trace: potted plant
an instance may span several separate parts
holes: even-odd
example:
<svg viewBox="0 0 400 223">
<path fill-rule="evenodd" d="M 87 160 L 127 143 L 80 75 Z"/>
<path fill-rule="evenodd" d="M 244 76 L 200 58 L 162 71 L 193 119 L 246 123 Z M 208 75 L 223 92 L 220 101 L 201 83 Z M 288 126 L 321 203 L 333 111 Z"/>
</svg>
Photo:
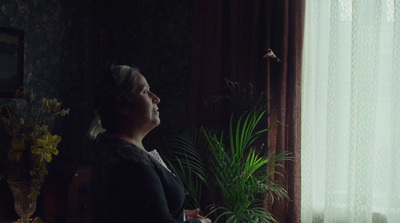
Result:
<svg viewBox="0 0 400 223">
<path fill-rule="evenodd" d="M 227 81 L 228 85 L 235 93 L 231 96 L 218 97 L 216 101 L 227 98 L 231 103 L 229 107 L 231 108 L 229 123 L 227 127 L 219 130 L 203 128 L 191 128 L 178 135 L 171 146 L 175 148 L 175 156 L 166 159 L 170 166 L 185 185 L 189 207 L 202 207 L 215 217 L 214 222 L 277 222 L 264 205 L 265 198 L 288 198 L 286 190 L 280 185 L 274 181 L 274 174 L 280 174 L 274 170 L 280 161 L 291 159 L 286 152 L 277 154 L 269 147 L 264 146 L 267 132 L 272 126 L 264 127 L 269 114 L 267 110 L 269 101 L 263 93 L 255 100 L 251 85 L 246 89 L 241 89 L 238 84 Z M 208 204 L 207 207 L 201 204 Z M 226 126 L 222 124 L 218 126 Z"/>
</svg>

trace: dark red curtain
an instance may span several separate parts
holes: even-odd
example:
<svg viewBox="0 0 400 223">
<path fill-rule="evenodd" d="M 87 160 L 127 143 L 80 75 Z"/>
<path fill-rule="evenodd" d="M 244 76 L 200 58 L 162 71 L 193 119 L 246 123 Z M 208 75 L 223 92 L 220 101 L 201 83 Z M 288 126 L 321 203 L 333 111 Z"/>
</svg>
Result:
<svg viewBox="0 0 400 223">
<path fill-rule="evenodd" d="M 189 116 L 192 122 L 201 123 L 205 118 L 204 103 L 211 95 L 223 94 L 224 78 L 244 84 L 253 83 L 255 91 L 266 91 L 271 98 L 270 109 L 274 111 L 269 121 L 271 123 L 275 122 L 274 128 L 269 132 L 268 143 L 279 152 L 288 150 L 294 159 L 281 164 L 286 168 L 278 170 L 283 174 L 284 178 L 275 177 L 288 189 L 290 201 L 275 201 L 271 209 L 279 222 L 300 222 L 301 187 L 300 162 L 301 150 L 300 146 L 301 102 L 301 61 L 303 34 L 304 0 L 254 0 L 250 1 L 238 0 L 198 0 L 195 7 L 192 43 Z M 262 58 L 267 48 L 271 48 L 282 61 Z"/>
<path fill-rule="evenodd" d="M 192 46 L 190 94 L 191 102 L 190 112 L 192 121 L 198 121 L 202 119 L 202 110 L 203 102 L 211 95 L 221 94 L 224 83 L 224 78 L 241 83 L 256 82 L 261 83 L 256 90 L 262 90 L 267 81 L 266 70 L 267 61 L 262 58 L 265 48 L 269 45 L 267 40 L 268 32 L 267 18 L 269 17 L 266 11 L 269 5 L 264 1 L 242 1 L 234 0 L 230 1 L 214 0 L 201 0 L 196 3 L 194 20 Z"/>
</svg>

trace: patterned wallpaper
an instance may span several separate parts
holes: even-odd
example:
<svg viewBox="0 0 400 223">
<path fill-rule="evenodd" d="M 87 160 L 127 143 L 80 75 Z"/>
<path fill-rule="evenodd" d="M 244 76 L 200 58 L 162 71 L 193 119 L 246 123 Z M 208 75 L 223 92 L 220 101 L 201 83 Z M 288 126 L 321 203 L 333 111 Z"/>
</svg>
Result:
<svg viewBox="0 0 400 223">
<path fill-rule="evenodd" d="M 154 92 L 161 98 L 160 109 L 162 124 L 147 138 L 146 143 L 151 147 L 157 146 L 162 139 L 170 136 L 186 123 L 186 119 L 191 41 L 191 31 L 194 0 L 121 0 L 117 1 L 101 0 L 0 0 L 0 26 L 25 30 L 24 67 L 24 89 L 34 89 L 38 96 L 56 97 L 72 110 L 70 115 L 58 120 L 54 129 L 55 133 L 62 136 L 63 140 L 59 146 L 60 153 L 50 165 L 48 179 L 66 172 L 64 168 L 73 168 L 90 162 L 90 152 L 91 142 L 84 136 L 93 116 L 93 97 L 92 88 L 97 82 L 97 75 L 111 64 L 121 64 L 136 65 L 147 78 Z M 6 103 L 11 99 L 0 99 L 0 105 Z M 0 217 L 6 208 L 0 206 Z M 8 199 L 0 196 L 4 200 Z"/>
<path fill-rule="evenodd" d="M 25 59 L 24 63 L 25 77 L 25 85 L 37 89 L 42 89 L 51 94 L 57 93 L 57 79 L 59 75 L 59 69 L 61 61 L 61 53 L 64 49 L 62 44 L 62 40 L 65 35 L 66 28 L 63 21 L 62 23 L 60 4 L 53 1 L 37 1 L 3 0 L 0 9 L 0 26 L 20 29 L 25 31 Z"/>
<path fill-rule="evenodd" d="M 189 74 L 191 39 L 191 30 L 194 1 L 181 1 L 177 0 L 159 1 L 155 0 L 139 1 L 133 1 L 123 0 L 119 1 L 93 0 L 73 1 L 51 0 L 2 0 L 0 4 L 0 26 L 25 30 L 24 88 L 29 89 L 34 89 L 39 96 L 57 97 L 67 106 L 71 108 L 71 114 L 65 118 L 58 120 L 56 130 L 64 137 L 60 151 L 60 158 L 68 161 L 87 160 L 83 151 L 88 149 L 81 147 L 87 145 L 85 133 L 93 115 L 92 87 L 97 81 L 96 75 L 113 63 L 120 64 L 136 65 L 147 78 L 153 90 L 161 99 L 160 108 L 162 124 L 147 140 L 150 144 L 160 136 L 171 132 L 171 128 L 177 129 L 186 123 L 185 117 L 187 108 L 187 85 Z M 7 99 L 0 99 L 0 103 L 5 103 Z"/>
<path fill-rule="evenodd" d="M 0 26 L 24 30 L 25 34 L 24 59 L 24 89 L 33 89 L 38 98 L 45 97 L 55 97 L 62 101 L 65 107 L 69 107 L 71 111 L 70 115 L 57 121 L 53 131 L 64 138 L 59 146 L 60 153 L 49 166 L 49 174 L 46 180 L 57 182 L 61 185 L 68 182 L 71 177 L 63 173 L 70 172 L 83 162 L 88 162 L 90 154 L 89 144 L 84 135 L 90 107 L 91 99 L 81 83 L 88 77 L 82 68 L 86 60 L 81 43 L 85 41 L 79 30 L 88 18 L 85 14 L 72 11 L 73 7 L 60 1 L 38 0 L 30 1 L 12 0 L 1 2 Z M 83 4 L 74 4 L 78 8 L 84 8 Z M 41 201 L 39 201 L 38 212 L 42 209 Z M 8 99 L 2 99 L 0 102 L 6 103 Z"/>
</svg>

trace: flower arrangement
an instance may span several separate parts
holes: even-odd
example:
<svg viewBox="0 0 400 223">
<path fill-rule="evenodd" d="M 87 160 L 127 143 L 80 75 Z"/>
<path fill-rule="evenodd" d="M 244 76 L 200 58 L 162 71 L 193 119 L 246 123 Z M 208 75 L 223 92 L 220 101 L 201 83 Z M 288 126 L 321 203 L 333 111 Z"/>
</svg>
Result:
<svg viewBox="0 0 400 223">
<path fill-rule="evenodd" d="M 41 185 L 45 177 L 48 173 L 46 166 L 52 160 L 52 156 L 58 154 L 57 146 L 60 142 L 62 138 L 60 136 L 51 134 L 51 130 L 57 117 L 69 114 L 69 109 L 62 109 L 61 106 L 63 104 L 56 99 L 51 99 L 43 98 L 39 101 L 35 100 L 35 96 L 32 90 L 26 93 L 17 90 L 17 99 L 13 100 L 13 104 L 6 105 L 0 108 L 0 115 L 1 121 L 4 125 L 7 134 L 11 136 L 11 146 L 5 146 L 8 150 L 5 168 L 0 174 L 0 179 L 5 178 L 10 182 L 16 182 L 21 181 L 30 182 L 37 185 Z"/>
</svg>

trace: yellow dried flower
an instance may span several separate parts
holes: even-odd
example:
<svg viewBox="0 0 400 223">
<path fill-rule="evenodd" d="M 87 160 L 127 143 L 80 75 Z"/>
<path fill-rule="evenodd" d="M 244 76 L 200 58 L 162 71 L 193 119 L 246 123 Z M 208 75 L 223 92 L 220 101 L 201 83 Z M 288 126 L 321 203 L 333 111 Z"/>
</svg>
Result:
<svg viewBox="0 0 400 223">
<path fill-rule="evenodd" d="M 68 115 L 70 111 L 70 109 L 68 108 L 66 109 L 64 109 L 59 112 L 59 115 L 64 116 Z"/>
<path fill-rule="evenodd" d="M 40 161 L 47 160 L 45 161 L 50 162 L 52 158 L 52 154 L 57 155 L 58 155 L 57 144 L 61 141 L 61 137 L 57 135 L 51 135 L 51 133 L 50 132 L 46 132 L 46 133 L 37 139 L 35 143 L 31 146 L 31 150 L 32 154 L 38 155 L 40 157 Z"/>
<path fill-rule="evenodd" d="M 22 158 L 23 152 L 25 149 L 25 142 L 23 138 L 19 138 L 13 137 L 12 141 L 11 142 L 11 150 L 9 150 L 8 155 L 9 160 L 12 161 L 20 162 Z"/>
<path fill-rule="evenodd" d="M 48 125 L 43 125 L 41 126 L 40 127 L 40 131 L 46 132 L 47 130 L 48 132 Z"/>
<path fill-rule="evenodd" d="M 61 140 L 61 137 L 57 135 L 51 135 L 50 131 L 52 128 L 57 117 L 69 114 L 70 110 L 61 108 L 62 103 L 55 98 L 51 99 L 43 98 L 39 101 L 35 100 L 35 96 L 33 91 L 26 92 L 18 91 L 16 95 L 18 96 L 11 104 L 0 107 L 0 121 L 5 127 L 8 134 L 12 137 L 11 148 L 8 153 L 8 158 L 12 167 L 6 170 L 8 172 L 0 173 L 0 176 L 6 177 L 12 180 L 22 177 L 37 183 L 41 183 L 48 172 L 46 167 L 48 162 L 52 161 L 52 156 L 58 154 L 57 147 Z M 26 151 L 25 147 L 30 150 Z M 26 177 L 27 173 L 30 177 Z M 22 163 L 26 161 L 28 163 Z"/>
</svg>

